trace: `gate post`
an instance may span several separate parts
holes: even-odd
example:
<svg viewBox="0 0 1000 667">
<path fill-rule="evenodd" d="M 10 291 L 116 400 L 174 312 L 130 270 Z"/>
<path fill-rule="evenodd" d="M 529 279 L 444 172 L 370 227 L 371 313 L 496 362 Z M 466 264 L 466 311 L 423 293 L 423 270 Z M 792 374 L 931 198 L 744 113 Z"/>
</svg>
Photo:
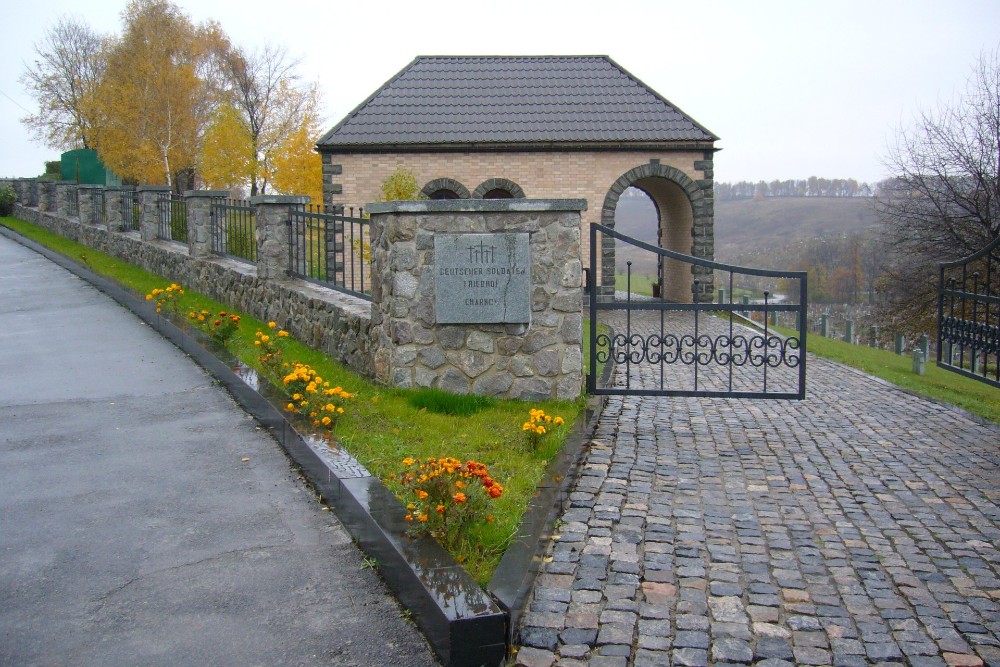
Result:
<svg viewBox="0 0 1000 667">
<path fill-rule="evenodd" d="M 528 400 L 574 400 L 580 396 L 583 384 L 580 212 L 587 206 L 583 200 L 518 200 L 389 201 L 370 205 L 372 262 L 372 323 L 376 380 L 398 387 L 433 387 L 459 394 L 477 394 Z"/>
</svg>

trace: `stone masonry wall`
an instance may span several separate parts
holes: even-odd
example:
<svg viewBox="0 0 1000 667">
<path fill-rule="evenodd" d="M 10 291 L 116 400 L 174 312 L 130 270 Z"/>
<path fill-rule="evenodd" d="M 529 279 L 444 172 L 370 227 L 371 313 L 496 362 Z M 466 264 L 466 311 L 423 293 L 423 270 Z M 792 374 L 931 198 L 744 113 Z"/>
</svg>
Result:
<svg viewBox="0 0 1000 667">
<path fill-rule="evenodd" d="M 435 387 L 454 393 L 472 393 L 526 400 L 578 399 L 583 387 L 580 233 L 580 213 L 586 205 L 582 200 L 456 200 L 383 203 L 368 208 L 372 218 L 374 371 L 377 380 L 399 387 Z M 434 235 L 440 233 L 528 233 L 531 257 L 531 322 L 524 324 L 437 324 L 436 317 Z"/>
<path fill-rule="evenodd" d="M 318 285 L 299 280 L 258 277 L 256 265 L 216 256 L 192 259 L 185 245 L 163 241 L 142 241 L 138 232 L 114 232 L 102 227 L 18 204 L 14 215 L 67 238 L 163 276 L 265 321 L 277 321 L 297 339 L 368 376 L 373 374 L 371 339 L 371 303 Z"/>
</svg>

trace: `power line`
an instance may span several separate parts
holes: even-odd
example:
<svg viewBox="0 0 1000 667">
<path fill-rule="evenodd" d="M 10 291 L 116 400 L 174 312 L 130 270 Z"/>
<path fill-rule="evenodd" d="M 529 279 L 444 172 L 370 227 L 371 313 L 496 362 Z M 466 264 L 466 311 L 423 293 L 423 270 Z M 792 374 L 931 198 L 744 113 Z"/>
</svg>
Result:
<svg viewBox="0 0 1000 667">
<path fill-rule="evenodd" d="M 17 106 L 27 113 L 31 114 L 31 111 L 22 106 L 18 101 L 8 95 L 2 90 L 0 90 L 0 94 L 1 94 L 5 97 L 11 101 Z"/>
</svg>

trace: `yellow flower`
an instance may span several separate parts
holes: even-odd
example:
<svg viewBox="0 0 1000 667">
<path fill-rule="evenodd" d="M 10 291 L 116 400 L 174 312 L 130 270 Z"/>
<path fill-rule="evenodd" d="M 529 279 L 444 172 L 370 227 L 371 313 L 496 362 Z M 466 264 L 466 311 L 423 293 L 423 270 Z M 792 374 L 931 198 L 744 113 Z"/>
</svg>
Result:
<svg viewBox="0 0 1000 667">
<path fill-rule="evenodd" d="M 421 514 L 416 518 L 422 523 L 427 521 L 428 519 L 428 515 L 426 514 Z"/>
<path fill-rule="evenodd" d="M 276 327 L 276 322 L 272 321 L 271 321 L 269 322 L 268 322 L 267 326 L 272 329 Z"/>
<path fill-rule="evenodd" d="M 288 332 L 283 330 L 279 330 L 276 334 L 280 337 L 288 337 L 289 333 Z"/>
<path fill-rule="evenodd" d="M 324 416 L 322 419 L 322 424 L 325 426 L 329 426 L 332 422 L 331 418 L 328 416 Z"/>
<path fill-rule="evenodd" d="M 415 460 L 411 457 L 407 457 L 403 459 L 402 463 L 407 466 L 413 465 L 414 461 Z"/>
</svg>

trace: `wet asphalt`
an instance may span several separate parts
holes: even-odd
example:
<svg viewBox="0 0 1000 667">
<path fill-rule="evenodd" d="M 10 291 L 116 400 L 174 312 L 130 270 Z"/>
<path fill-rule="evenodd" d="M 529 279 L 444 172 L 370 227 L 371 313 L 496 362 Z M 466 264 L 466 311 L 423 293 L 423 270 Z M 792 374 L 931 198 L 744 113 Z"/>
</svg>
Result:
<svg viewBox="0 0 1000 667">
<path fill-rule="evenodd" d="M 0 665 L 276 665 L 429 666 L 438 664 L 425 641 L 339 524 L 299 478 L 278 445 L 196 364 L 110 298 L 28 249 L 0 236 Z"/>
</svg>

